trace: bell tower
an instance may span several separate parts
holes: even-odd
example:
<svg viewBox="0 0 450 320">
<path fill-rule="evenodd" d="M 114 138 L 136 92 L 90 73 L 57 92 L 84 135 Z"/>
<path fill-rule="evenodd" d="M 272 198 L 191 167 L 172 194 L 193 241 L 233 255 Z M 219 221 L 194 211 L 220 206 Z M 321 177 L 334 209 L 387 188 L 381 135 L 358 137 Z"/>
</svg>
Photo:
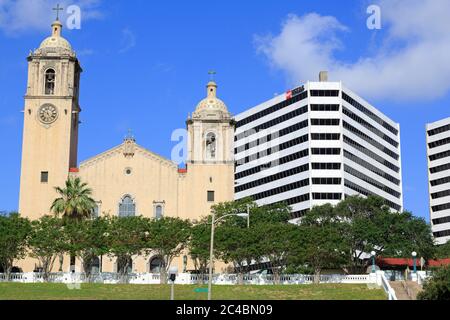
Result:
<svg viewBox="0 0 450 320">
<path fill-rule="evenodd" d="M 68 177 L 70 168 L 77 166 L 77 155 L 79 114 L 81 110 L 79 104 L 80 75 L 82 71 L 76 55 L 68 41 L 62 37 L 62 25 L 58 18 L 52 25 L 52 34 L 41 43 L 40 47 L 28 56 L 28 80 L 25 101 L 20 189 L 19 212 L 24 216 L 34 219 L 50 213 L 51 204 L 57 196 L 54 187 L 63 186 Z"/>
<path fill-rule="evenodd" d="M 187 167 L 185 197 L 182 207 L 185 211 L 182 216 L 194 219 L 210 214 L 212 205 L 222 202 L 232 201 L 234 197 L 234 136 L 235 126 L 234 121 L 224 102 L 217 97 L 217 84 L 212 80 L 206 85 L 206 98 L 201 101 L 192 115 L 187 121 L 188 140 L 187 145 Z"/>
<path fill-rule="evenodd" d="M 224 102 L 217 98 L 217 85 L 214 81 L 210 81 L 207 85 L 206 98 L 199 103 L 191 118 L 187 120 L 188 132 L 188 154 L 187 163 L 190 164 L 234 164 L 234 153 L 233 149 L 234 133 L 234 121 Z"/>
</svg>

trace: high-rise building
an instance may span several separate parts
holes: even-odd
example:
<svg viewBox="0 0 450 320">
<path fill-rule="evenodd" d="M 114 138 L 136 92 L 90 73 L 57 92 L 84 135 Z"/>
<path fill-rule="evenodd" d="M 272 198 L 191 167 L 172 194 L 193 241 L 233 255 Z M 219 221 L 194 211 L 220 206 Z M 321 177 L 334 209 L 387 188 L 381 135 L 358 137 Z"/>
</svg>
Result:
<svg viewBox="0 0 450 320">
<path fill-rule="evenodd" d="M 450 238 L 450 147 L 450 117 L 442 120 L 426 125 L 426 129 L 428 166 L 429 186 L 430 216 L 432 231 L 437 243 L 442 244 L 446 243 Z"/>
<path fill-rule="evenodd" d="M 314 206 L 329 203 L 335 204 L 351 195 L 378 195 L 385 199 L 385 203 L 395 211 L 401 211 L 403 206 L 400 141 L 400 126 L 343 85 L 341 82 L 328 82 L 327 72 L 321 72 L 319 82 L 311 82 L 287 92 L 246 111 L 236 116 L 235 151 L 236 168 L 235 173 L 235 199 L 251 197 L 260 205 L 285 202 L 293 208 L 293 219 L 298 218 Z"/>
</svg>

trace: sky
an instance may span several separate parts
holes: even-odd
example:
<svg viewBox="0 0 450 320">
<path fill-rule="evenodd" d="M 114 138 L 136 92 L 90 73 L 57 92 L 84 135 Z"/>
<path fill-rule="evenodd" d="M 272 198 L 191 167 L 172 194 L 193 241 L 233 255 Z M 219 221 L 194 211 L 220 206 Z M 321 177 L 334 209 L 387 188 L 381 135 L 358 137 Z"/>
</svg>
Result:
<svg viewBox="0 0 450 320">
<path fill-rule="evenodd" d="M 304 0 L 225 1 L 185 0 L 159 1 L 135 0 L 59 0 L 63 9 L 75 4 L 81 8 L 81 29 L 63 29 L 63 36 L 71 42 L 83 67 L 80 102 L 82 107 L 79 148 L 79 161 L 84 160 L 121 143 L 128 130 L 132 129 L 138 144 L 168 158 L 177 142 L 171 141 L 172 131 L 185 127 L 186 119 L 206 93 L 205 86 L 209 80 L 208 71 L 215 70 L 219 97 L 226 102 L 231 113 L 237 114 L 309 80 L 316 81 L 320 70 L 328 70 L 330 80 L 341 81 L 401 126 L 401 136 L 404 206 L 418 216 L 429 220 L 425 125 L 450 116 L 450 10 L 450 0 L 362 0 L 358 1 Z M 52 9 L 58 1 L 48 0 L 0 0 L 0 148 L 2 155 L 0 162 L 0 211 L 17 211 L 19 189 L 24 97 L 27 78 L 27 54 L 51 33 L 50 25 L 56 16 Z M 367 28 L 373 11 L 367 12 L 374 4 L 380 9 L 380 29 Z M 64 12 L 60 19 L 65 22 L 71 16 Z"/>
</svg>

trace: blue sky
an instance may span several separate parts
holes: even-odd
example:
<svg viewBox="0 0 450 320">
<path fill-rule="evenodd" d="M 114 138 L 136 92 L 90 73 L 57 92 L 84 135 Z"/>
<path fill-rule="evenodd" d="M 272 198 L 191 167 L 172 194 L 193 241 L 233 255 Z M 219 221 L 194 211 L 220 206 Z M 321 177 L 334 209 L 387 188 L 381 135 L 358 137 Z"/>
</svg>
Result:
<svg viewBox="0 0 450 320">
<path fill-rule="evenodd" d="M 450 116 L 450 68 L 446 57 L 450 56 L 448 33 L 450 26 L 445 13 L 450 11 L 448 0 L 303 1 L 297 0 L 233 1 L 176 0 L 172 1 L 66 0 L 61 4 L 79 4 L 82 9 L 82 25 L 80 30 L 63 30 L 63 34 L 78 53 L 83 69 L 81 88 L 82 124 L 80 128 L 79 160 L 83 160 L 121 143 L 129 127 L 134 131 L 138 144 L 169 158 L 175 143 L 171 141 L 172 130 L 184 127 L 186 118 L 204 96 L 209 69 L 217 70 L 218 94 L 227 104 L 232 113 L 237 114 L 306 80 L 316 80 L 318 72 L 323 69 L 330 70 L 330 80 L 344 80 L 347 86 L 362 96 L 391 118 L 401 124 L 404 196 L 405 208 L 428 220 L 428 197 L 425 134 L 425 124 Z M 0 0 L 0 147 L 1 151 L 0 210 L 17 210 L 23 121 L 22 113 L 27 74 L 26 55 L 50 34 L 50 25 L 54 17 L 50 9 L 57 1 L 35 0 Z M 371 4 L 381 6 L 382 30 L 368 30 L 366 8 Z"/>
</svg>

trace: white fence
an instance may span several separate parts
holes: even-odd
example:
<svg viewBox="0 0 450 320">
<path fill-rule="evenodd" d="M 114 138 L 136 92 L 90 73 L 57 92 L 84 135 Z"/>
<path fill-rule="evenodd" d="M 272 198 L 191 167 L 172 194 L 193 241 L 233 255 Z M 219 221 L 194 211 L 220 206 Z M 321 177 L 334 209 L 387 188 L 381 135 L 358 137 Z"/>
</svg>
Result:
<svg viewBox="0 0 450 320">
<path fill-rule="evenodd" d="M 92 275 L 90 281 L 94 283 L 115 284 L 123 282 L 134 284 L 157 284 L 161 283 L 160 274 L 152 274 L 148 273 L 136 274 L 129 274 L 124 278 L 116 273 L 101 273 Z M 314 282 L 314 275 L 281 275 L 278 281 L 275 280 L 273 275 L 265 275 L 258 274 L 254 275 L 243 275 L 243 284 L 254 285 L 270 285 L 276 283 L 282 285 L 289 285 L 310 284 Z M 364 284 L 376 283 L 375 279 L 369 275 L 320 275 L 320 283 Z M 84 283 L 89 282 L 84 273 L 51 273 L 47 282 L 56 283 L 63 283 L 67 284 L 74 283 Z M 207 283 L 209 279 L 209 275 L 199 275 L 184 273 L 177 275 L 175 284 L 185 285 L 194 284 Z M 38 283 L 45 282 L 42 273 L 21 273 L 19 274 L 11 274 L 9 282 L 26 283 Z M 238 275 L 234 274 L 215 274 L 213 277 L 213 284 L 218 285 L 234 285 L 239 282 Z M 0 273 L 0 282 L 6 282 L 6 275 Z"/>
<path fill-rule="evenodd" d="M 428 273 L 424 271 L 417 271 L 417 281 L 419 285 L 423 285 L 426 281 L 428 279 L 431 277 L 431 273 Z"/>
<path fill-rule="evenodd" d="M 376 280 L 377 284 L 383 288 L 385 292 L 388 296 L 388 300 L 398 300 L 396 296 L 395 290 L 390 286 L 389 282 L 386 277 L 384 272 L 382 271 L 377 271 L 376 274 Z"/>
<path fill-rule="evenodd" d="M 395 292 L 390 285 L 383 271 L 379 271 L 368 275 L 320 275 L 320 283 L 359 284 L 364 284 L 377 286 L 383 288 L 389 300 L 397 300 Z M 136 274 L 129 274 L 124 278 L 116 273 L 100 273 L 92 275 L 89 281 L 93 283 L 114 284 L 122 283 L 137 284 L 161 284 L 161 279 L 160 274 L 152 274 L 148 273 Z M 282 285 L 305 285 L 314 283 L 314 275 L 281 275 L 278 281 L 275 280 L 273 275 L 267 275 L 256 274 L 252 275 L 243 275 L 243 285 L 272 285 L 276 283 Z M 84 273 L 50 273 L 48 282 L 54 283 L 77 284 L 89 282 Z M 198 275 L 183 273 L 177 275 L 175 284 L 184 285 L 207 284 L 209 279 L 209 275 Z M 22 283 L 40 283 L 44 282 L 43 275 L 39 273 L 22 273 L 18 274 L 11 274 L 9 282 Z M 237 274 L 215 274 L 213 277 L 213 284 L 218 285 L 235 285 L 239 282 Z M 0 274 L 0 282 L 6 282 L 6 274 Z M 419 281 L 425 276 L 420 274 Z"/>
</svg>

